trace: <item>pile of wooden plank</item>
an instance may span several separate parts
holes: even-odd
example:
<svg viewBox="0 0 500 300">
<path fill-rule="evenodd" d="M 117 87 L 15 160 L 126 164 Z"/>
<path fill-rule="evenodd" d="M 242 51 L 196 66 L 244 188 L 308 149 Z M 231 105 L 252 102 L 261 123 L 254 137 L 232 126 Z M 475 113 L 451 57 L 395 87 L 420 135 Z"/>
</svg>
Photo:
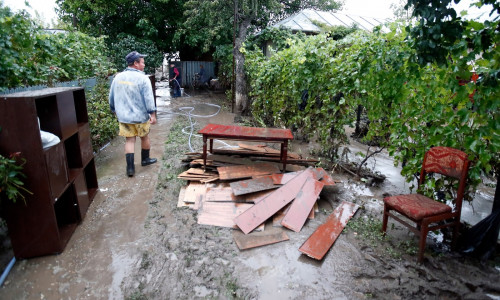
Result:
<svg viewBox="0 0 500 300">
<path fill-rule="evenodd" d="M 198 224 L 227 227 L 236 229 L 234 237 L 236 243 L 241 250 L 288 240 L 287 232 L 274 229 L 265 229 L 266 221 L 272 221 L 273 227 L 282 227 L 298 233 L 306 223 L 307 219 L 314 218 L 318 198 L 325 185 L 335 185 L 334 181 L 323 168 L 301 168 L 294 172 L 282 173 L 277 164 L 270 162 L 254 162 L 245 158 L 237 159 L 226 157 L 225 162 L 221 163 L 222 159 L 214 159 L 207 170 L 192 167 L 187 171 L 182 173 L 179 178 L 189 180 L 189 184 L 180 191 L 178 206 L 187 206 L 198 211 Z M 322 259 L 344 227 L 347 222 L 357 210 L 357 205 L 345 202 L 340 205 L 328 219 L 304 244 L 299 250 L 305 254 L 316 259 Z"/>
<path fill-rule="evenodd" d="M 237 147 L 230 149 L 214 149 L 212 153 L 207 155 L 207 170 L 214 170 L 218 167 L 222 166 L 241 165 L 246 165 L 253 164 L 257 161 L 267 161 L 276 163 L 280 162 L 280 151 L 264 145 L 250 145 L 239 143 Z M 319 160 L 303 158 L 299 155 L 288 151 L 287 158 L 287 163 L 296 165 L 297 166 L 289 165 L 287 166 L 287 170 L 296 170 L 303 169 L 298 166 L 307 166 L 315 164 L 319 162 Z M 197 168 L 203 166 L 203 162 L 202 153 L 198 152 L 193 152 L 191 153 L 186 153 L 187 157 L 184 161 L 190 163 L 190 167 Z"/>
</svg>

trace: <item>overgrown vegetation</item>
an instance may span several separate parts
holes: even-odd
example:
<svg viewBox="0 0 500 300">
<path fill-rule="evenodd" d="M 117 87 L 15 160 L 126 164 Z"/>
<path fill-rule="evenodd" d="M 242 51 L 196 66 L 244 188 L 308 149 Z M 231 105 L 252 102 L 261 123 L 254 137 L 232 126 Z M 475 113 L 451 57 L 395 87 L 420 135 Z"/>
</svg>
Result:
<svg viewBox="0 0 500 300">
<path fill-rule="evenodd" d="M 45 84 L 50 86 L 57 81 L 67 81 L 93 77 L 99 74 L 107 75 L 114 72 L 111 64 L 105 55 L 107 51 L 103 39 L 89 36 L 80 32 L 72 31 L 53 33 L 44 30 L 34 22 L 26 12 L 12 13 L 9 7 L 4 7 L 2 2 L 0 9 L 0 51 L 2 58 L 0 65 L 0 91 L 15 87 Z"/>
<path fill-rule="evenodd" d="M 464 31 L 465 38 L 456 45 L 449 57 L 453 63 L 443 65 L 437 63 L 419 64 L 418 55 L 408 40 L 404 24 L 392 24 L 388 33 L 377 30 L 373 33 L 357 32 L 337 41 L 328 38 L 326 34 L 307 38 L 303 40 L 289 40 L 289 48 L 278 52 L 270 58 L 264 58 L 259 51 L 247 51 L 247 66 L 253 97 L 253 115 L 268 126 L 301 129 L 302 133 L 318 139 L 333 161 L 339 158 L 338 148 L 347 142 L 344 126 L 354 124 L 353 111 L 360 105 L 367 108 L 367 115 L 370 121 L 367 139 L 376 139 L 381 147 L 385 147 L 396 162 L 403 165 L 402 173 L 410 183 L 420 169 L 424 153 L 432 146 L 446 146 L 460 149 L 466 152 L 473 163 L 469 173 L 472 188 L 481 181 L 481 174 L 491 174 L 499 169 L 500 137 L 498 133 L 500 128 L 499 89 L 500 77 L 496 76 L 500 70 L 498 44 L 500 37 L 497 20 L 489 23 L 469 22 Z M 432 190 L 439 190 L 444 187 L 435 182 Z M 480 31 L 482 38 L 475 38 Z M 486 38 L 488 43 L 480 42 Z"/>
<path fill-rule="evenodd" d="M 24 160 L 18 157 L 20 153 L 15 153 L 10 155 L 10 157 L 5 157 L 0 154 L 0 199 L 4 199 L 3 195 L 4 196 L 9 200 L 15 203 L 20 197 L 25 202 L 25 197 L 22 193 L 31 193 L 24 186 L 24 184 L 22 180 L 26 177 L 22 171 L 23 170 Z"/>
<path fill-rule="evenodd" d="M 89 123 L 91 134 L 92 145 L 94 152 L 96 152 L 112 139 L 117 136 L 118 130 L 118 122 L 114 115 L 110 110 L 108 101 L 109 89 L 108 78 L 99 77 L 97 80 L 97 84 L 86 94 Z"/>
</svg>

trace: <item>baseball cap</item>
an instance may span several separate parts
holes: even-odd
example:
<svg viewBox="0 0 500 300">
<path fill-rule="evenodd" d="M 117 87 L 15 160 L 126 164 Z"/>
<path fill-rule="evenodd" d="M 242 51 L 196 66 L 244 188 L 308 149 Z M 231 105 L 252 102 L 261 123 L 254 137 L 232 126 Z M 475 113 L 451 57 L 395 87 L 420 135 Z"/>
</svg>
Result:
<svg viewBox="0 0 500 300">
<path fill-rule="evenodd" d="M 148 55 L 141 54 L 136 51 L 132 51 L 125 57 L 127 64 L 130 65 L 134 63 L 137 59 L 142 58 L 147 56 Z"/>
</svg>

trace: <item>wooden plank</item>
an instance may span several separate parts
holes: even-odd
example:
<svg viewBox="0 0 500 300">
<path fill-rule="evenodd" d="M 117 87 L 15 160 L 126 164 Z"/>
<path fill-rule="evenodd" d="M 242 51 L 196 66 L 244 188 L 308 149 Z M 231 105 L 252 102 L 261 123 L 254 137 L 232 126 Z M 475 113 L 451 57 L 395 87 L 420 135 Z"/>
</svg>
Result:
<svg viewBox="0 0 500 300">
<path fill-rule="evenodd" d="M 274 185 L 272 177 L 269 175 L 264 176 L 251 179 L 238 181 L 236 182 L 230 182 L 230 186 L 235 196 L 237 196 L 257 192 L 272 189 L 278 188 L 280 186 Z"/>
<path fill-rule="evenodd" d="M 236 244 L 240 250 L 243 250 L 262 246 L 277 243 L 283 241 L 289 240 L 288 235 L 284 231 L 276 232 L 270 232 L 272 233 L 264 232 L 254 233 L 246 235 L 240 232 L 236 231 L 233 234 L 233 238 Z"/>
<path fill-rule="evenodd" d="M 254 151 L 259 152 L 265 153 L 267 151 L 262 147 L 251 145 L 240 143 L 238 143 L 238 146 L 241 148 Z"/>
<path fill-rule="evenodd" d="M 324 224 L 320 225 L 310 237 L 305 242 L 299 249 L 299 251 L 314 259 L 321 260 L 334 243 L 350 219 L 356 212 L 359 206 L 353 203 L 343 201 L 326 220 Z"/>
<path fill-rule="evenodd" d="M 185 193 L 187 186 L 182 186 L 179 193 L 178 202 L 177 207 L 190 207 L 190 204 L 189 204 L 185 202 L 184 203 Z"/>
<path fill-rule="evenodd" d="M 320 167 L 315 169 L 320 172 L 321 177 L 320 182 L 321 182 L 325 185 L 331 185 L 331 186 L 335 185 L 335 181 L 333 179 L 323 168 Z"/>
<path fill-rule="evenodd" d="M 309 163 L 313 164 L 314 163 L 318 163 L 319 161 L 319 160 L 314 159 L 288 158 L 287 157 L 287 162 L 294 163 L 302 163 L 304 164 Z M 262 157 L 254 158 L 254 160 L 271 161 L 280 161 L 280 157 L 278 156 L 276 157 L 272 156 L 265 156 L 267 157 Z"/>
<path fill-rule="evenodd" d="M 247 158 L 236 157 L 232 156 L 222 155 L 208 154 L 206 158 L 215 162 L 228 164 L 237 165 L 242 165 L 253 164 L 255 163 L 251 160 Z"/>
<path fill-rule="evenodd" d="M 221 227 L 238 228 L 234 222 L 234 218 L 254 205 L 253 204 L 245 203 L 236 203 L 226 202 L 222 203 L 210 202 L 204 202 L 203 205 L 198 214 L 198 224 L 206 225 L 221 226 Z"/>
<path fill-rule="evenodd" d="M 324 185 L 320 182 L 312 178 L 308 178 L 304 184 L 302 188 L 295 199 L 291 204 L 290 208 L 281 222 L 283 226 L 296 232 L 300 231 L 311 212 L 313 213 L 314 205 Z"/>
<path fill-rule="evenodd" d="M 217 170 L 219 172 L 219 176 L 221 180 L 239 179 L 246 178 L 259 175 L 268 175 L 280 172 L 279 168 L 273 164 L 265 163 L 255 163 L 252 165 L 242 165 L 236 166 L 218 167 Z"/>
<path fill-rule="evenodd" d="M 200 183 L 192 182 L 186 187 L 184 202 L 189 203 L 195 203 L 201 199 L 204 198 L 206 191 L 207 187 L 204 183 Z"/>
<path fill-rule="evenodd" d="M 211 203 L 204 201 L 201 204 L 201 208 L 198 215 L 198 224 L 225 227 L 237 229 L 237 227 L 234 222 L 234 218 L 253 205 L 248 203 L 214 203 L 216 202 Z M 264 231 L 265 227 L 265 224 L 261 224 L 255 231 Z"/>
<path fill-rule="evenodd" d="M 312 168 L 309 168 L 281 187 L 276 190 L 268 196 L 257 203 L 252 207 L 237 217 L 235 218 L 235 222 L 242 231 L 246 234 L 250 232 L 258 226 L 263 223 L 296 197 L 306 180 L 310 177 L 317 178 L 315 173 Z"/>
<path fill-rule="evenodd" d="M 273 227 L 283 227 L 281 224 L 281 222 L 288 211 L 288 208 L 289 210 L 291 204 L 287 204 L 286 206 L 273 215 Z"/>
<path fill-rule="evenodd" d="M 285 184 L 299 174 L 301 172 L 288 172 L 290 173 L 276 174 L 272 174 L 273 183 L 276 184 L 281 184 L 281 185 Z"/>
</svg>

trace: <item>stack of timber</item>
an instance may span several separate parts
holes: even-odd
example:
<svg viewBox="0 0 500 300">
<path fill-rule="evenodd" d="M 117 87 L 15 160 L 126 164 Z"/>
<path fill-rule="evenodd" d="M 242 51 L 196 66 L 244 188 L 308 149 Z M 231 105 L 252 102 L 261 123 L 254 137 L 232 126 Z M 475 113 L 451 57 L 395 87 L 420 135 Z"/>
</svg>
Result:
<svg viewBox="0 0 500 300">
<path fill-rule="evenodd" d="M 206 170 L 194 167 L 199 159 L 196 153 L 191 153 L 191 168 L 178 176 L 190 183 L 181 189 L 178 204 L 179 208 L 185 206 L 198 211 L 198 224 L 234 228 L 233 237 L 238 247 L 242 250 L 289 240 L 287 232 L 300 232 L 308 219 L 312 219 L 318 210 L 317 201 L 324 186 L 332 186 L 336 183 L 323 168 L 301 167 L 292 172 L 282 174 L 278 164 L 271 162 L 256 162 L 244 157 L 237 157 L 222 155 L 210 155 Z M 324 224 L 322 224 L 298 250 L 308 256 L 319 260 L 323 258 L 343 229 L 345 225 L 358 209 L 357 205 L 344 201 L 337 207 Z M 261 148 L 268 153 L 273 153 L 264 147 L 252 146 Z M 266 223 L 272 224 L 267 229 Z"/>
<path fill-rule="evenodd" d="M 237 147 L 230 149 L 214 149 L 212 154 L 207 154 L 207 170 L 214 170 L 218 167 L 222 166 L 239 165 L 244 165 L 253 164 L 257 161 L 266 161 L 278 163 L 280 162 L 280 151 L 264 145 L 250 145 L 239 143 Z M 294 153 L 288 152 L 287 157 L 287 163 L 303 166 L 313 165 L 320 162 L 316 159 L 303 158 L 299 155 Z M 194 152 L 190 153 L 186 153 L 186 158 L 182 161 L 189 162 L 191 167 L 203 167 L 203 160 L 202 153 L 198 152 Z M 289 165 L 294 170 L 298 170 L 297 166 Z"/>
</svg>

